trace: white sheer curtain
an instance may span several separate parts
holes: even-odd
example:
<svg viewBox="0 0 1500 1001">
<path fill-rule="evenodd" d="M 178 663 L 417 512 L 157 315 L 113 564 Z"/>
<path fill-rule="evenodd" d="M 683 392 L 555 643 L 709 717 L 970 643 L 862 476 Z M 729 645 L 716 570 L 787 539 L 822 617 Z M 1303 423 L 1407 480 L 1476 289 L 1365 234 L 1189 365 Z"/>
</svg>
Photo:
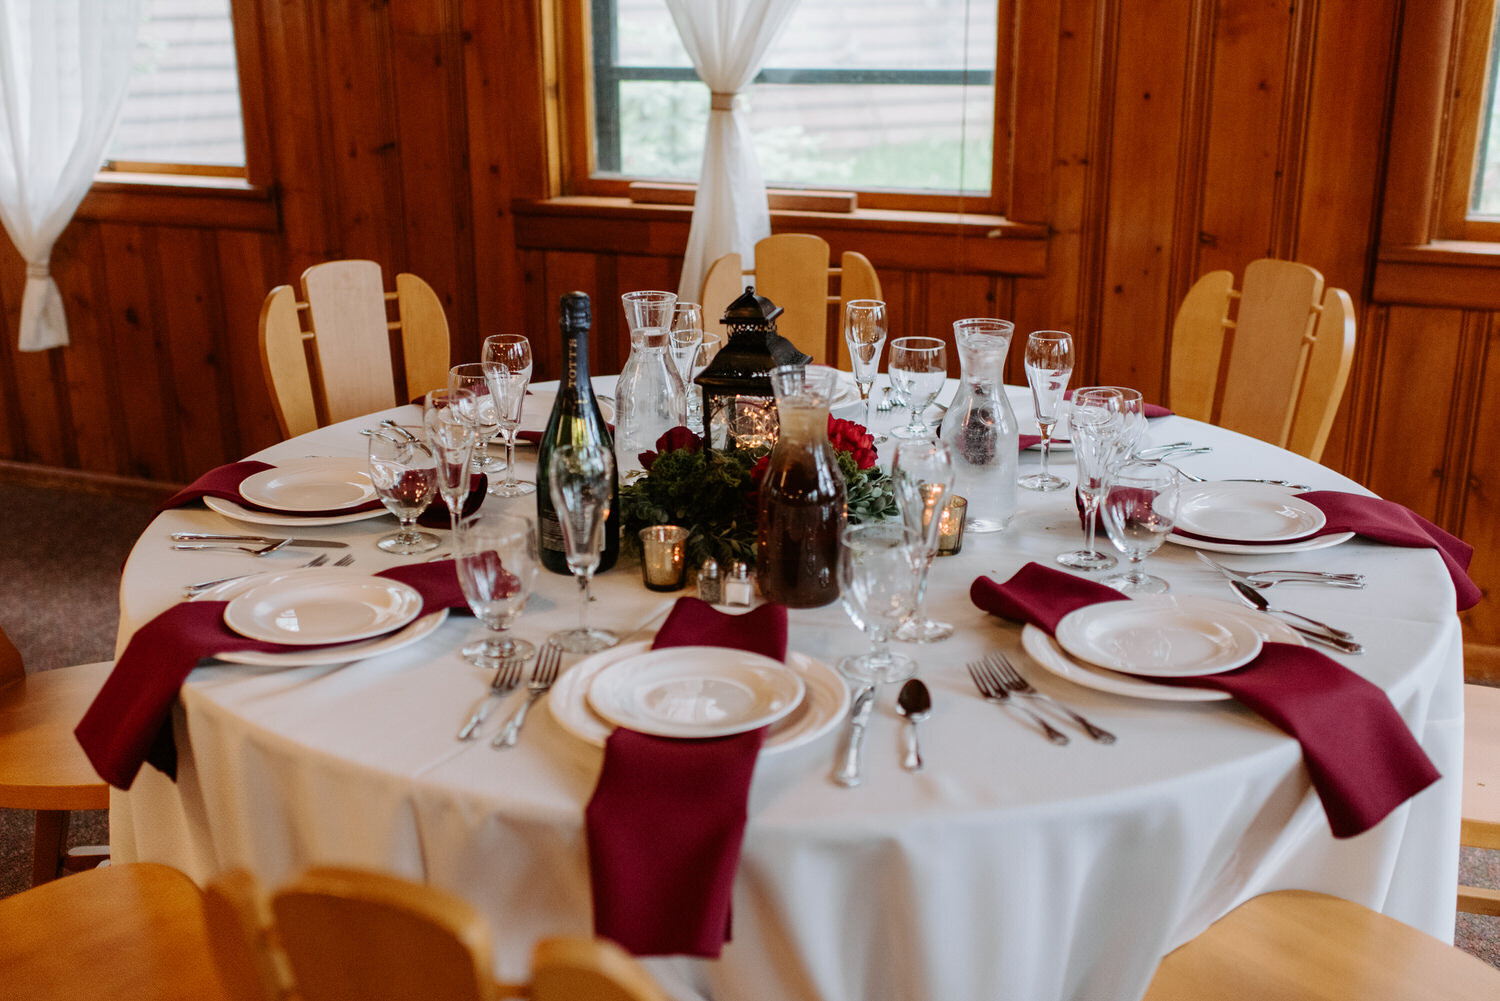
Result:
<svg viewBox="0 0 1500 1001">
<path fill-rule="evenodd" d="M 82 200 L 101 164 L 125 95 L 139 20 L 140 0 L 0 0 L 0 222 L 27 263 L 27 278 L 21 307 L 19 341 L 21 350 L 39 351 L 69 343 L 62 297 L 48 270 L 52 247 Z"/>
<path fill-rule="evenodd" d="M 746 267 L 753 266 L 754 242 L 770 234 L 768 200 L 744 111 L 734 97 L 751 84 L 769 48 L 800 0 L 665 0 L 690 58 L 712 95 L 704 153 L 679 291 L 686 300 L 697 301 L 708 266 L 724 253 L 739 252 Z"/>
</svg>

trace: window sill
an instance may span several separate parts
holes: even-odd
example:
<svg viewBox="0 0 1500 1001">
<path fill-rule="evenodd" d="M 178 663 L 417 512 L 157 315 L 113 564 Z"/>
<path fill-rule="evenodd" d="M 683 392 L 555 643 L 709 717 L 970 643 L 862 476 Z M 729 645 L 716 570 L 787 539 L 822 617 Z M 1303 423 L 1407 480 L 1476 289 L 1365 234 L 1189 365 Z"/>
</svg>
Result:
<svg viewBox="0 0 1500 1001">
<path fill-rule="evenodd" d="M 95 181 L 76 212 L 75 217 L 92 221 L 276 232 L 280 227 L 279 208 L 272 188 L 251 184 L 243 179 L 195 175 L 109 172 L 96 175 Z"/>
<path fill-rule="evenodd" d="M 786 209 L 771 211 L 772 232 L 810 232 L 828 239 L 835 253 L 853 249 L 865 253 L 878 269 L 948 270 L 957 272 L 1033 275 L 1045 274 L 1047 240 L 1044 226 L 1014 222 L 996 214 L 966 214 L 859 208 L 850 214 Z M 626 197 L 567 196 L 538 201 L 520 201 L 512 204 L 520 249 L 667 256 L 681 256 L 686 245 L 692 206 L 633 203 Z"/>
<path fill-rule="evenodd" d="M 1378 253 L 1372 299 L 1378 303 L 1471 309 L 1500 310 L 1500 243 L 1461 241 L 1435 241 L 1426 245 L 1382 247 Z"/>
</svg>

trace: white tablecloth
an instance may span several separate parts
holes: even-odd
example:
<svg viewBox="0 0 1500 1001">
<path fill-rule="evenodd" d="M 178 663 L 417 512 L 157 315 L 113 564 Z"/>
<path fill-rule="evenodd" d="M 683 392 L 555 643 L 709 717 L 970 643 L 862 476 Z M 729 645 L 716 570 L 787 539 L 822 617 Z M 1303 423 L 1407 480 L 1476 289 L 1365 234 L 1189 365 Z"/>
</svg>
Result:
<svg viewBox="0 0 1500 1001">
<path fill-rule="evenodd" d="M 928 611 L 958 625 L 957 636 L 940 644 L 907 647 L 933 691 L 935 711 L 923 728 L 925 772 L 903 772 L 893 692 L 883 691 L 866 740 L 864 784 L 847 790 L 829 781 L 836 731 L 803 748 L 760 759 L 734 901 L 733 938 L 719 961 L 665 958 L 648 965 L 680 998 L 946 1001 L 1138 999 L 1161 956 L 1250 896 L 1290 886 L 1337 893 L 1451 940 L 1458 839 L 1462 655 L 1452 587 L 1436 554 L 1361 542 L 1295 555 L 1234 557 L 1234 565 L 1311 567 L 1366 572 L 1368 589 L 1278 587 L 1275 598 L 1356 632 L 1369 652 L 1340 660 L 1383 687 L 1445 777 L 1363 836 L 1335 841 L 1291 739 L 1234 703 L 1165 703 L 1103 694 L 1050 676 L 1020 651 L 1018 628 L 975 610 L 966 591 L 980 573 L 1006 578 L 1029 559 L 1045 563 L 1081 542 L 1071 493 L 1021 493 L 1022 510 L 1006 533 L 968 536 L 961 555 L 935 562 Z M 206 665 L 190 676 L 175 717 L 182 763 L 175 785 L 147 766 L 131 790 L 112 797 L 113 857 L 167 862 L 202 880 L 239 865 L 272 884 L 315 862 L 374 866 L 445 887 L 478 904 L 496 929 L 497 974 L 520 978 L 536 937 L 592 931 L 583 815 L 602 757 L 543 711 L 534 712 L 517 748 L 503 753 L 452 736 L 489 677 L 461 660 L 456 648 L 483 630 L 468 616 L 454 616 L 422 644 L 353 666 L 280 669 Z M 123 576 L 121 639 L 177 599 L 181 583 L 264 566 L 236 554 L 169 553 L 168 531 L 247 529 L 195 505 L 159 516 L 136 546 Z M 1053 746 L 973 691 L 962 664 L 992 649 L 1004 650 L 1038 684 L 1120 735 L 1118 744 Z M 1179 464 L 1198 475 L 1280 477 L 1328 489 L 1361 489 L 1315 463 L 1231 433 L 1173 416 L 1151 422 L 1149 443 L 1189 439 L 1216 448 Z M 678 595 L 647 592 L 632 561 L 598 578 L 593 619 L 632 640 L 649 637 Z M 831 663 L 865 644 L 838 604 L 791 614 L 791 648 Z M 576 621 L 576 585 L 545 572 L 516 632 L 536 641 Z M 1149 561 L 1178 594 L 1229 597 L 1223 581 L 1187 549 L 1169 545 Z M 334 426 L 266 450 L 259 458 L 362 454 L 366 419 Z M 398 562 L 372 545 L 395 522 L 388 517 L 305 532 L 350 541 L 359 568 L 373 572 Z M 1069 453 L 1055 453 L 1054 468 L 1071 477 Z M 1024 431 L 1030 400 L 1014 396 Z M 505 503 L 534 513 L 532 500 Z"/>
</svg>

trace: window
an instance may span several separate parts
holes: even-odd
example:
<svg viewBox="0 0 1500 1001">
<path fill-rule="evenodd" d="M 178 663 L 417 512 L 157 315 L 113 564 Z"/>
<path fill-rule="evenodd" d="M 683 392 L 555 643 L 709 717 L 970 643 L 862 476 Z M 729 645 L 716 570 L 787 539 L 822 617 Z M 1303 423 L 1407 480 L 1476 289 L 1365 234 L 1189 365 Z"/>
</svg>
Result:
<svg viewBox="0 0 1500 1001">
<path fill-rule="evenodd" d="M 1483 86 L 1475 161 L 1475 175 L 1472 187 L 1469 209 L 1471 215 L 1500 218 L 1500 102 L 1497 98 L 1497 85 L 1500 81 L 1500 5 L 1497 6 L 1491 28 L 1491 40 L 1487 59 L 1488 67 Z"/>
<path fill-rule="evenodd" d="M 863 205 L 940 208 L 964 195 L 974 207 L 995 207 L 996 64 L 1001 2 L 983 0 L 802 0 L 775 44 L 746 99 L 762 172 L 770 186 L 858 190 Z M 589 40 L 592 50 L 592 155 L 574 158 L 593 165 L 587 177 L 569 177 L 578 193 L 618 190 L 628 178 L 694 182 L 700 166 L 710 96 L 691 66 L 664 0 L 589 0 Z"/>
<path fill-rule="evenodd" d="M 136 172 L 156 172 L 243 176 L 246 160 L 230 0 L 145 0 L 130 83 L 117 130 L 110 148 L 107 169 Z"/>
<path fill-rule="evenodd" d="M 1500 101 L 1497 97 L 1497 73 L 1500 69 L 1500 4 L 1493 0 L 1467 0 L 1455 21 L 1454 58 L 1450 74 L 1446 167 L 1441 190 L 1440 235 L 1450 239 L 1500 242 Z"/>
</svg>

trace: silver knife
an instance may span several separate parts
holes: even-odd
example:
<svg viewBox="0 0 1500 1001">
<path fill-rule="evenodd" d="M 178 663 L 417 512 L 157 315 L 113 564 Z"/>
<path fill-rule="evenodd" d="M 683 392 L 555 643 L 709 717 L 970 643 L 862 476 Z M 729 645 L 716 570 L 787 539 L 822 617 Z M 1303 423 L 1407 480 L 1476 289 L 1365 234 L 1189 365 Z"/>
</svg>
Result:
<svg viewBox="0 0 1500 1001">
<path fill-rule="evenodd" d="M 172 541 L 202 541 L 275 543 L 284 541 L 281 537 L 272 537 L 180 532 L 171 534 Z M 303 547 L 347 548 L 349 544 L 345 542 L 315 539 L 293 538 L 285 542 L 288 546 Z"/>
<path fill-rule="evenodd" d="M 858 786 L 860 779 L 860 759 L 864 732 L 874 705 L 875 685 L 871 683 L 863 687 L 856 695 L 850 713 L 849 722 L 837 758 L 837 766 L 833 777 L 835 782 L 846 787 Z"/>
</svg>

